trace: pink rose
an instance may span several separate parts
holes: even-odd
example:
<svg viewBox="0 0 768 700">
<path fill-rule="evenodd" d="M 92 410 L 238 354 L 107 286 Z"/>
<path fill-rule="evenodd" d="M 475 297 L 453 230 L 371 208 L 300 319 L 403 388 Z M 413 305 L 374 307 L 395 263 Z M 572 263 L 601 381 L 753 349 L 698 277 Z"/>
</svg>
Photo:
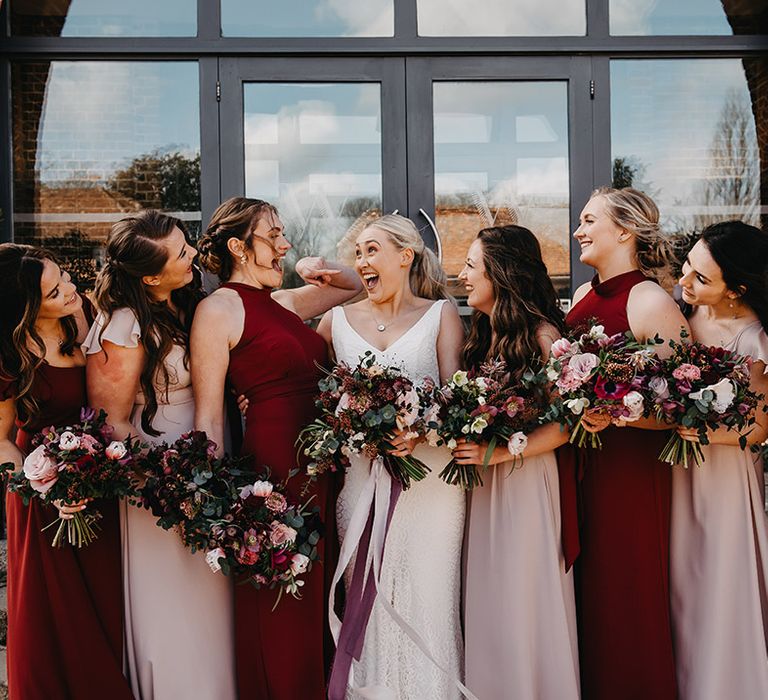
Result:
<svg viewBox="0 0 768 700">
<path fill-rule="evenodd" d="M 277 513 L 283 513 L 287 508 L 287 502 L 285 497 L 281 494 L 276 492 L 271 492 L 265 499 L 265 506 L 270 510 Z"/>
<path fill-rule="evenodd" d="M 561 392 L 572 392 L 579 388 L 583 382 L 579 379 L 577 377 L 574 371 L 567 364 L 562 370 L 562 371 L 556 382 L 557 387 L 559 388 Z"/>
<path fill-rule="evenodd" d="M 56 482 L 58 478 L 58 465 L 45 453 L 45 446 L 41 445 L 31 452 L 24 461 L 23 467 L 23 471 L 32 488 L 40 493 L 46 493 Z"/>
<path fill-rule="evenodd" d="M 285 524 L 274 521 L 271 525 L 271 529 L 269 537 L 272 545 L 278 547 L 294 542 L 297 535 L 297 531 Z"/>
<path fill-rule="evenodd" d="M 80 448 L 85 449 L 90 455 L 94 455 L 100 450 L 101 444 L 97 439 L 88 434 L 84 434 L 80 436 Z"/>
<path fill-rule="evenodd" d="M 694 365 L 687 363 L 682 363 L 679 367 L 675 368 L 672 373 L 673 377 L 679 380 L 683 380 L 691 382 L 700 379 L 701 375 L 700 369 Z"/>
<path fill-rule="evenodd" d="M 594 353 L 581 353 L 572 356 L 567 364 L 579 382 L 584 383 L 591 375 L 599 363 L 599 359 Z"/>
<path fill-rule="evenodd" d="M 570 341 L 564 338 L 560 338 L 553 343 L 550 350 L 551 354 L 554 358 L 559 358 L 569 353 L 571 350 L 572 345 Z"/>
<path fill-rule="evenodd" d="M 291 571 L 294 576 L 299 575 L 306 572 L 310 561 L 308 557 L 299 553 L 295 553 L 291 558 Z"/>
</svg>

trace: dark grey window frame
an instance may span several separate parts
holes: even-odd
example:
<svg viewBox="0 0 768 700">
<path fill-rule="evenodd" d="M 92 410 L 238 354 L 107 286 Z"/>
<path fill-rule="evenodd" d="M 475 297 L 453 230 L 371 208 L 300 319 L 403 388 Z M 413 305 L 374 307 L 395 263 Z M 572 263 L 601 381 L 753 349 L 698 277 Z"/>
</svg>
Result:
<svg viewBox="0 0 768 700">
<path fill-rule="evenodd" d="M 609 36 L 608 0 L 586 0 L 587 28 L 586 36 L 552 37 L 418 37 L 417 32 L 416 0 L 395 0 L 395 37 L 386 38 L 228 38 L 220 36 L 220 8 L 218 0 L 198 0 L 198 35 L 194 37 L 111 38 L 33 37 L 10 36 L 9 0 L 0 6 L 0 132 L 6 136 L 0 150 L 0 241 L 12 239 L 13 215 L 10 72 L 11 61 L 67 59 L 112 60 L 195 60 L 200 63 L 201 189 L 203 219 L 208 218 L 224 193 L 221 155 L 225 138 L 220 127 L 220 107 L 229 96 L 224 95 L 220 104 L 216 99 L 220 65 L 229 57 L 269 59 L 308 59 L 315 66 L 345 57 L 358 62 L 414 57 L 439 60 L 449 57 L 506 58 L 532 65 L 548 56 L 576 62 L 579 68 L 570 74 L 595 86 L 590 111 L 581 101 L 571 102 L 571 92 L 577 89 L 574 78 L 569 95 L 571 129 L 572 158 L 578 156 L 592 165 L 585 178 L 571 177 L 571 221 L 577 217 L 579 204 L 593 187 L 611 181 L 610 113 L 610 58 L 737 58 L 765 56 L 768 51 L 768 35 L 711 36 Z M 578 263 L 572 267 L 572 284 L 586 278 L 588 272 Z M 573 130 L 577 124 L 591 124 L 591 134 L 574 136 Z M 384 191 L 384 206 L 401 199 L 402 195 Z"/>
</svg>

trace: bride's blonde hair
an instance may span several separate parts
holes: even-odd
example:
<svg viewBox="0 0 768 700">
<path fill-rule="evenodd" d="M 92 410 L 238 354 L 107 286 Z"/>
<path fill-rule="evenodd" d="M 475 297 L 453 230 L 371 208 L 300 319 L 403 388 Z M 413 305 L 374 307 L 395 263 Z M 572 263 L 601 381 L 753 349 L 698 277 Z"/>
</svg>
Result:
<svg viewBox="0 0 768 700">
<path fill-rule="evenodd" d="M 410 248 L 414 253 L 414 259 L 410 269 L 410 275 L 409 279 L 411 290 L 416 296 L 434 300 L 452 298 L 447 290 L 447 276 L 434 252 L 426 246 L 414 223 L 409 219 L 398 214 L 387 214 L 369 223 L 363 230 L 370 228 L 376 228 L 386 233 L 389 240 L 401 251 Z"/>
</svg>

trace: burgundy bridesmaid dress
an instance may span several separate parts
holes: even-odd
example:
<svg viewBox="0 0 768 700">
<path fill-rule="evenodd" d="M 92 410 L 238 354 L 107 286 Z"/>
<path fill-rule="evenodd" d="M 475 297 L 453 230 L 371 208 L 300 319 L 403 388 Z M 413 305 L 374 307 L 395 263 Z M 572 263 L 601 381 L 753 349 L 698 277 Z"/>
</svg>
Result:
<svg viewBox="0 0 768 700">
<path fill-rule="evenodd" d="M 12 700 L 128 700 L 133 697 L 122 671 L 122 594 L 118 505 L 114 500 L 95 503 L 102 516 L 97 540 L 79 550 L 67 545 L 57 549 L 51 546 L 53 532 L 40 530 L 57 518 L 57 510 L 34 499 L 27 507 L 16 494 L 7 494 L 8 602 L 7 666 L 9 695 Z M 46 426 L 62 426 L 79 420 L 80 408 L 86 404 L 85 367 L 56 367 L 43 363 L 37 371 L 32 389 L 41 413 L 29 427 L 18 430 L 16 442 L 23 454 L 29 452 L 32 434 Z M 6 382 L 0 385 L 0 398 L 5 399 L 13 397 L 13 385 Z"/>
<path fill-rule="evenodd" d="M 229 379 L 237 394 L 244 394 L 249 400 L 242 453 L 252 456 L 252 467 L 257 470 L 268 465 L 275 481 L 283 480 L 298 464 L 296 441 L 299 432 L 317 416 L 314 401 L 321 372 L 318 366 L 328 364 L 326 342 L 296 316 L 273 300 L 270 291 L 238 283 L 223 284 L 241 296 L 245 314 L 244 327 L 240 341 L 230 354 Z M 235 637 L 238 691 L 240 700 L 319 700 L 325 696 L 327 645 L 327 588 L 324 583 L 324 571 L 316 566 L 306 577 L 300 600 L 284 595 L 273 613 L 276 591 L 241 585 L 235 587 Z M 322 478 L 314 490 L 325 524 L 334 522 L 328 514 L 328 478 Z M 308 498 L 299 494 L 306 480 L 299 474 L 288 485 L 289 496 L 298 501 Z M 323 546 L 330 537 L 328 533 L 320 543 L 320 555 L 324 569 L 334 568 L 324 555 Z"/>
<path fill-rule="evenodd" d="M 668 437 L 668 432 L 610 427 L 600 433 L 604 447 L 584 451 L 579 488 L 581 503 L 580 555 L 575 564 L 582 693 L 584 700 L 667 700 L 677 696 L 670 617 L 669 548 L 672 469 L 657 459 Z M 590 292 L 568 313 L 567 322 L 571 329 L 593 318 L 598 319 L 609 335 L 629 330 L 626 306 L 631 287 L 647 279 L 640 271 L 635 270 L 598 283 L 595 277 Z"/>
</svg>

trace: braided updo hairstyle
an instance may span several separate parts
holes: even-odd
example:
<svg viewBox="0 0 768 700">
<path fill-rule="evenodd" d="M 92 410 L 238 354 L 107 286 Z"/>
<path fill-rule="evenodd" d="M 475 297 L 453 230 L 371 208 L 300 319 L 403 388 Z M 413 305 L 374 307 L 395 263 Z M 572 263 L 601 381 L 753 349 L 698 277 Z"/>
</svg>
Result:
<svg viewBox="0 0 768 700">
<path fill-rule="evenodd" d="M 230 238 L 237 238 L 245 243 L 246 247 L 251 247 L 253 236 L 253 230 L 258 220 L 268 213 L 277 216 L 277 208 L 263 200 L 241 197 L 234 197 L 225 201 L 216 209 L 204 234 L 198 241 L 199 260 L 202 266 L 209 272 L 218 276 L 221 282 L 227 282 L 231 277 L 236 260 L 226 244 Z"/>
</svg>

